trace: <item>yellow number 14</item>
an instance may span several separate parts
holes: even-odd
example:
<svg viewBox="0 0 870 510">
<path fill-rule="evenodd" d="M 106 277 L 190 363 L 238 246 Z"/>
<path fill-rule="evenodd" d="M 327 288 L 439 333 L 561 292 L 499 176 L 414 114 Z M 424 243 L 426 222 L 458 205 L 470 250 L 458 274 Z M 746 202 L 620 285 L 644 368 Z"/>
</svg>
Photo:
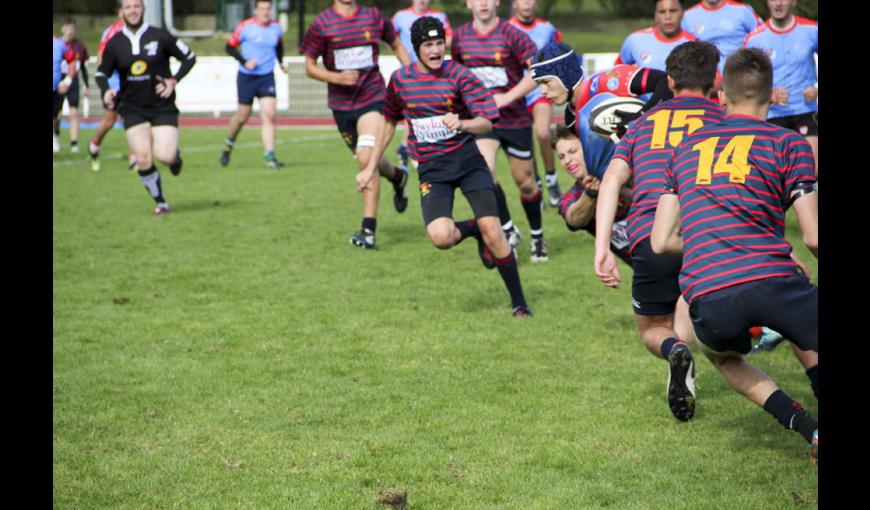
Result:
<svg viewBox="0 0 870 510">
<path fill-rule="evenodd" d="M 711 184 L 713 174 L 720 174 L 725 173 L 729 174 L 729 182 L 744 184 L 751 169 L 748 160 L 749 151 L 756 135 L 741 135 L 733 137 L 723 149 L 714 165 L 715 151 L 721 137 L 713 137 L 705 140 L 693 146 L 692 150 L 700 152 L 699 157 L 696 184 L 701 185 Z"/>
</svg>

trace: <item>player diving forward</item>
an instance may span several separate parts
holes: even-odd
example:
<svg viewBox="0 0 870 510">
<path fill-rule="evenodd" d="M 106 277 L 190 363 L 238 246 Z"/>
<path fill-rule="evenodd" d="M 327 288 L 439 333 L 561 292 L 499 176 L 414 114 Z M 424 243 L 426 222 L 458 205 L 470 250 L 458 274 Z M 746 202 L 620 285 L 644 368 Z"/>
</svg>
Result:
<svg viewBox="0 0 870 510">
<path fill-rule="evenodd" d="M 175 86 L 194 66 L 197 57 L 187 46 L 164 29 L 153 27 L 143 21 L 144 8 L 142 0 L 123 0 L 122 7 L 125 27 L 107 43 L 96 77 L 105 104 L 114 108 L 116 98 L 120 98 L 119 112 L 123 117 L 128 145 L 135 154 L 139 165 L 138 174 L 145 187 L 156 203 L 155 214 L 162 215 L 169 212 L 169 205 L 163 197 L 160 175 L 152 160 L 156 159 L 168 165 L 173 175 L 181 173 L 182 162 L 178 148 L 178 109 L 175 104 Z M 121 79 L 119 92 L 109 88 L 108 78 L 115 70 L 119 71 Z M 178 71 L 173 77 L 169 64 L 170 55 L 182 62 Z"/>
<path fill-rule="evenodd" d="M 666 184 L 658 202 L 651 239 L 654 252 L 683 254 L 679 285 L 689 305 L 695 332 L 706 355 L 733 388 L 774 416 L 785 428 L 799 432 L 809 444 L 811 457 L 818 459 L 818 421 L 779 388 L 774 381 L 743 358 L 752 348 L 748 328 L 759 323 L 781 332 L 800 349 L 818 351 L 818 288 L 811 284 L 791 257 L 792 250 L 785 238 L 785 214 L 788 207 L 794 207 L 805 245 L 818 257 L 818 212 L 812 146 L 796 132 L 763 121 L 768 113 L 774 73 L 769 57 L 760 49 L 739 49 L 725 61 L 724 91 L 719 93 L 729 115 L 722 122 L 703 126 L 686 136 L 666 166 Z"/>
<path fill-rule="evenodd" d="M 498 116 L 498 109 L 483 83 L 465 67 L 454 61 L 445 61 L 445 31 L 441 21 L 429 16 L 416 20 L 411 27 L 411 39 L 419 61 L 393 72 L 387 89 L 385 133 L 364 170 L 356 177 L 361 192 L 370 186 L 376 174 L 377 162 L 394 135 L 397 122 L 405 117 L 409 122 L 409 152 L 419 164 L 421 207 L 428 234 L 433 244 L 440 249 L 449 249 L 468 237 L 475 237 L 480 256 L 487 269 L 497 268 L 509 292 L 515 318 L 533 315 L 524 297 L 514 253 L 501 230 L 492 177 L 488 167 L 475 142 L 475 136 L 489 132 Z M 453 196 L 457 187 L 461 189 L 474 212 L 475 220 L 456 221 L 452 220 Z"/>
</svg>

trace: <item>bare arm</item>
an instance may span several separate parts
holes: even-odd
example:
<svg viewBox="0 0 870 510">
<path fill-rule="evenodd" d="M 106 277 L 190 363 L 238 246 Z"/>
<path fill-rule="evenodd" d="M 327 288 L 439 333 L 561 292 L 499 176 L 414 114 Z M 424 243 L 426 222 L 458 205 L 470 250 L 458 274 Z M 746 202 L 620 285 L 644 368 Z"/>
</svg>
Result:
<svg viewBox="0 0 870 510">
<path fill-rule="evenodd" d="M 814 255 L 818 259 L 818 205 L 817 194 L 813 191 L 798 198 L 793 205 L 803 237 L 804 243 Z M 792 195 L 798 193 L 797 189 Z"/>
<path fill-rule="evenodd" d="M 652 231 L 650 239 L 653 252 L 657 254 L 663 254 L 678 255 L 683 253 L 683 241 L 679 231 L 679 218 L 680 204 L 678 196 L 672 193 L 663 193 L 660 197 L 656 212 Z"/>
<path fill-rule="evenodd" d="M 480 116 L 469 119 L 461 119 L 453 113 L 449 113 L 444 116 L 443 122 L 447 128 L 457 131 L 478 135 L 486 134 L 492 131 L 492 123 L 489 119 Z"/>
<path fill-rule="evenodd" d="M 400 38 L 396 37 L 392 44 L 390 45 L 395 55 L 399 60 L 402 66 L 406 66 L 410 64 L 411 60 L 409 55 L 407 51 L 402 44 Z"/>
<path fill-rule="evenodd" d="M 598 192 L 598 198 L 596 208 L 596 253 L 600 250 L 609 250 L 612 227 L 616 217 L 621 191 L 631 176 L 631 171 L 627 163 L 623 159 L 613 158 L 608 166 Z"/>
<path fill-rule="evenodd" d="M 501 108 L 519 99 L 523 98 L 537 86 L 530 73 L 526 72 L 520 82 L 507 92 L 503 94 L 496 94 L 493 96 L 498 107 Z M 527 66 L 531 66 L 531 60 L 528 60 Z"/>
</svg>

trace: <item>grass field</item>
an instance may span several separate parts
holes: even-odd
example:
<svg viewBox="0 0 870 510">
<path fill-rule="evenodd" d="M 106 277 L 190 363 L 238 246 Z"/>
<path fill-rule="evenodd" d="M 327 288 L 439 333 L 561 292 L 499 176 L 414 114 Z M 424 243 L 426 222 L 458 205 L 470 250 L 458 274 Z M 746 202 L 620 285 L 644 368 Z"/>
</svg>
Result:
<svg viewBox="0 0 870 510">
<path fill-rule="evenodd" d="M 404 215 L 393 211 L 390 193 L 382 193 L 376 252 L 351 248 L 346 237 L 359 227 L 361 206 L 353 187 L 354 163 L 335 130 L 279 130 L 278 156 L 289 164 L 280 173 L 263 168 L 258 129 L 243 130 L 230 168 L 216 164 L 224 129 L 184 129 L 181 136 L 186 167 L 179 178 L 160 168 L 172 215 L 153 217 L 153 202 L 120 157 L 127 149 L 120 129 L 110 133 L 104 143 L 102 172 L 91 173 L 83 155 L 57 154 L 53 168 L 53 311 L 54 507 L 59 508 L 186 508 L 376 509 L 381 491 L 406 491 L 410 509 L 460 509 L 599 508 L 630 509 L 815 508 L 818 504 L 818 468 L 809 462 L 804 440 L 731 390 L 706 359 L 698 354 L 698 409 L 693 422 L 679 423 L 670 415 L 665 398 L 666 364 L 648 355 L 637 336 L 630 306 L 630 269 L 621 266 L 627 283 L 616 291 L 603 288 L 592 271 L 593 239 L 586 233 L 569 233 L 556 213 L 548 207 L 544 223 L 552 258 L 548 264 L 529 264 L 528 228 L 513 184 L 505 186 L 514 218 L 523 231 L 520 272 L 535 318 L 513 320 L 502 280 L 481 267 L 472 241 L 445 252 L 434 249 L 426 238 L 415 192 Z M 754 360 L 813 413 L 819 412 L 807 379 L 787 347 Z M 799 254 L 816 268 L 790 216 L 789 235 Z M 456 218 L 469 217 L 469 206 L 457 195 Z M 570 178 L 560 170 L 563 190 Z"/>
</svg>

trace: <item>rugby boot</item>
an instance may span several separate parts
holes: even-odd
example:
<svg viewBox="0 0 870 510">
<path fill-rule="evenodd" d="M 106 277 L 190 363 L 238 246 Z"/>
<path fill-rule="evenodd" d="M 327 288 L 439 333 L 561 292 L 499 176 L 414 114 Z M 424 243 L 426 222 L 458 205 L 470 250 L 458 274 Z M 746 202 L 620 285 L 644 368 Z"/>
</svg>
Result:
<svg viewBox="0 0 870 510">
<path fill-rule="evenodd" d="M 672 349 L 668 358 L 669 368 L 669 377 L 667 389 L 667 398 L 669 406 L 673 414 L 678 420 L 687 421 L 693 417 L 695 406 L 695 387 L 694 382 L 696 378 L 695 365 L 689 347 L 684 343 L 677 343 Z"/>
</svg>

